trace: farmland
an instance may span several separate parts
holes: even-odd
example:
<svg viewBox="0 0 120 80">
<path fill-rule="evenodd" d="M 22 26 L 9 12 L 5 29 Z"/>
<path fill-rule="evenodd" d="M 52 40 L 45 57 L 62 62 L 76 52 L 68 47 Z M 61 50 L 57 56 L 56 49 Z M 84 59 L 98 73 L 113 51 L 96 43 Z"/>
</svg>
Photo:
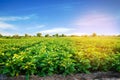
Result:
<svg viewBox="0 0 120 80">
<path fill-rule="evenodd" d="M 120 72 L 120 38 L 118 37 L 50 37 L 46 38 L 42 37 L 29 37 L 31 38 L 11 39 L 0 38 L 0 74 L 4 74 L 9 76 L 28 75 L 33 75 L 31 74 L 42 76 L 57 74 L 61 74 L 65 75 L 75 73 L 88 73 L 96 71 L 115 71 Z"/>
</svg>

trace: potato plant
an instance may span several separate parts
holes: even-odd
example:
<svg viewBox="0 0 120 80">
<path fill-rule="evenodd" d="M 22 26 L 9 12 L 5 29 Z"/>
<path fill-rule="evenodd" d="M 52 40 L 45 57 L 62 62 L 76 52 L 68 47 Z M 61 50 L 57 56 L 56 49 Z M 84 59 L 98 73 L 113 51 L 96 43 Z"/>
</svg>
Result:
<svg viewBox="0 0 120 80">
<path fill-rule="evenodd" d="M 75 73 L 79 73 L 83 72 L 85 73 L 89 73 L 93 71 L 107 71 L 111 70 L 120 72 L 120 38 L 114 37 L 56 37 L 51 37 L 47 38 L 41 37 L 40 38 L 36 37 L 30 37 L 32 38 L 13 39 L 0 39 L 0 74 L 5 74 L 9 76 L 28 75 L 26 76 L 32 75 L 36 75 L 43 76 L 57 74 L 61 74 L 65 75 Z"/>
</svg>

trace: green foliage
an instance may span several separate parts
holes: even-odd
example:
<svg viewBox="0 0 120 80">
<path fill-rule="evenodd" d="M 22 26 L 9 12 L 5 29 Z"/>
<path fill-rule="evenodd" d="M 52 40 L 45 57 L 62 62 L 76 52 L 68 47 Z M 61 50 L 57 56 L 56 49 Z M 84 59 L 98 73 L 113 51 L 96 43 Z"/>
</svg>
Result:
<svg viewBox="0 0 120 80">
<path fill-rule="evenodd" d="M 119 72 L 120 72 L 120 53 L 116 54 L 113 54 L 116 56 L 114 56 L 113 69 Z"/>
<path fill-rule="evenodd" d="M 21 37 L 17 34 L 13 35 L 13 38 L 19 38 Z"/>
<path fill-rule="evenodd" d="M 94 71 L 108 71 L 112 69 L 113 70 L 114 70 L 118 67 L 119 69 L 119 65 L 118 65 L 120 61 L 118 57 L 119 52 L 120 48 L 119 47 L 120 43 L 119 45 L 120 41 L 119 38 L 104 38 L 106 37 L 102 38 L 103 37 L 99 38 L 95 37 L 95 38 L 90 37 L 88 38 L 83 37 L 81 38 L 72 38 L 74 39 L 74 43 L 76 47 L 77 52 L 76 50 L 75 55 L 74 57 L 76 61 L 76 69 L 79 69 L 76 71 L 82 72 L 89 73 L 87 72 Z M 113 69 L 113 64 L 114 66 L 115 69 Z M 119 71 L 118 69 L 115 71 Z"/>
<path fill-rule="evenodd" d="M 26 75 L 26 79 L 29 79 L 29 75 L 33 75 L 31 74 L 43 76 L 55 74 L 61 74 L 66 75 L 68 74 L 81 72 L 88 73 L 92 71 L 105 71 L 114 70 L 120 72 L 120 45 L 120 41 L 118 37 L 114 38 L 115 37 L 110 38 L 106 38 L 90 37 L 71 37 L 73 38 L 67 37 L 47 38 L 41 37 L 43 38 L 33 37 L 29 38 L 28 36 L 28 38 L 14 39 L 0 39 L 0 74 L 5 74 L 9 76 L 15 76 L 22 75 Z"/>
<path fill-rule="evenodd" d="M 65 36 L 67 35 L 64 34 L 60 35 L 60 37 L 67 37 Z"/>
<path fill-rule="evenodd" d="M 1 35 L 0 33 L 0 38 L 3 37 L 2 33 Z"/>
<path fill-rule="evenodd" d="M 42 37 L 42 33 L 37 33 L 37 37 Z"/>
<path fill-rule="evenodd" d="M 56 35 L 55 33 L 55 37 L 59 37 L 59 36 L 58 32 Z"/>
<path fill-rule="evenodd" d="M 9 48 L 7 49 L 5 49 L 1 47 L 3 50 L 1 51 L 2 53 L 0 57 L 2 58 L 0 60 L 3 64 L 4 62 L 4 68 L 1 72 L 1 73 L 6 74 L 10 76 L 16 76 L 22 74 L 26 75 L 27 74 L 37 74 L 42 76 L 47 75 L 51 75 L 56 73 L 59 74 L 59 73 L 64 74 L 69 74 L 75 71 L 74 66 L 74 60 L 71 58 L 74 51 L 71 46 L 71 44 L 70 46 L 71 40 L 67 39 L 53 38 L 52 37 L 50 41 L 49 39 L 51 38 L 44 38 L 40 39 L 36 38 L 32 40 L 32 42 L 31 44 L 31 40 L 26 42 L 29 38 L 21 40 L 17 40 L 19 41 L 18 43 L 16 39 L 10 39 L 10 41 L 5 43 L 10 43 L 4 46 Z M 15 45 L 14 45 L 11 43 L 8 42 L 12 42 L 13 41 L 16 40 Z M 21 43 L 19 42 L 22 41 Z M 4 40 L 2 41 L 4 42 Z M 2 42 L 1 44 L 3 44 Z"/>
<path fill-rule="evenodd" d="M 25 37 L 32 37 L 28 34 L 25 34 Z"/>
<path fill-rule="evenodd" d="M 45 37 L 50 37 L 50 35 L 48 34 L 46 34 Z"/>
</svg>

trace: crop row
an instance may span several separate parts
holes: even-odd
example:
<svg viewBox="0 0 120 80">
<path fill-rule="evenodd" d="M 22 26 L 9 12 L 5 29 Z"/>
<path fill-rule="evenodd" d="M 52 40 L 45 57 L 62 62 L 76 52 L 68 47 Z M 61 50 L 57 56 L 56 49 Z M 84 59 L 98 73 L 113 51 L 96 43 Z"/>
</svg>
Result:
<svg viewBox="0 0 120 80">
<path fill-rule="evenodd" d="M 83 38 L 77 37 L 73 38 L 68 37 L 64 38 L 35 38 L 15 39 L 1 39 L 0 46 L 1 51 L 0 52 L 0 73 L 5 74 L 10 76 L 27 75 L 31 75 L 31 74 L 43 76 L 47 75 L 58 74 L 62 74 L 66 75 L 67 74 L 83 72 L 88 73 L 94 71 L 107 71 L 111 70 L 120 72 L 120 42 L 119 38 Z"/>
</svg>

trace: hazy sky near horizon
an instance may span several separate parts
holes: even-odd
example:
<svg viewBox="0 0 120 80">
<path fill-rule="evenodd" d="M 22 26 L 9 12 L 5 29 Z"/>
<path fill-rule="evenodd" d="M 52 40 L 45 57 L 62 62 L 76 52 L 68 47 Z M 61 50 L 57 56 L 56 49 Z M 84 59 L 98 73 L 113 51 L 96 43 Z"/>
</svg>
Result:
<svg viewBox="0 0 120 80">
<path fill-rule="evenodd" d="M 108 35 L 120 34 L 120 0 L 0 0 L 0 33 L 4 35 L 10 35 L 17 34 L 22 35 L 26 33 L 29 34 L 34 35 L 39 32 L 43 34 L 52 34 L 50 35 L 57 33 L 62 34 L 62 33 L 70 35 L 71 34 L 79 35 L 84 34 L 90 34 L 94 33 Z"/>
</svg>

